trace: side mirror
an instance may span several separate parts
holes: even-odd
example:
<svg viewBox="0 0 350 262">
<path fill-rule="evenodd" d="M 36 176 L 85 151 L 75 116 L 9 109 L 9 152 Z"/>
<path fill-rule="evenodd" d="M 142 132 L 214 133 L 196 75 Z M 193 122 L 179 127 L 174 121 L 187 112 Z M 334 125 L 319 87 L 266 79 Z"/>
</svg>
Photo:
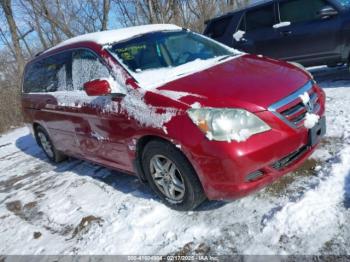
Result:
<svg viewBox="0 0 350 262">
<path fill-rule="evenodd" d="M 84 83 L 84 89 L 88 96 L 102 96 L 107 95 L 111 93 L 111 90 L 109 82 L 106 80 L 97 79 L 95 80 L 94 80 Z"/>
<path fill-rule="evenodd" d="M 334 9 L 334 8 L 330 6 L 327 6 L 323 8 L 317 13 L 320 18 L 325 19 L 329 18 L 338 14 L 338 11 Z"/>
</svg>

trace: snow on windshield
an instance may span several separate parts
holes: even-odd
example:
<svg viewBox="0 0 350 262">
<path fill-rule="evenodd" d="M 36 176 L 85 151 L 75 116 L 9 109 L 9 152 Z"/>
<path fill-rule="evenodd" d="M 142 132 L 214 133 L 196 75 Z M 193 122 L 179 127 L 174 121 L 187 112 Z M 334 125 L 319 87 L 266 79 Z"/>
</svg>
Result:
<svg viewBox="0 0 350 262">
<path fill-rule="evenodd" d="M 127 41 L 110 45 L 107 48 L 112 54 L 135 79 L 139 82 L 140 86 L 146 89 L 153 89 L 160 86 L 165 83 L 176 79 L 180 77 L 206 69 L 220 63 L 226 59 L 222 59 L 236 56 L 241 53 L 203 36 L 186 30 L 178 31 L 158 32 L 134 38 Z"/>
</svg>

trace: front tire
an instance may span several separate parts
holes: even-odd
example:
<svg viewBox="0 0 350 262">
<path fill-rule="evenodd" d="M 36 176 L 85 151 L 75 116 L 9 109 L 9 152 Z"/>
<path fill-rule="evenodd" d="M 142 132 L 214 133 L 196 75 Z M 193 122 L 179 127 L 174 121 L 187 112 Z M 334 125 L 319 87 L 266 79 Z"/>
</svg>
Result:
<svg viewBox="0 0 350 262">
<path fill-rule="evenodd" d="M 155 140 L 148 143 L 143 150 L 142 159 L 143 170 L 148 181 L 151 187 L 166 205 L 173 209 L 181 211 L 186 211 L 193 210 L 205 200 L 205 196 L 200 182 L 192 166 L 183 154 L 173 145 L 167 142 L 159 140 Z"/>
<path fill-rule="evenodd" d="M 46 155 L 49 159 L 49 160 L 53 162 L 58 163 L 66 159 L 66 156 L 62 153 L 57 150 L 51 140 L 48 134 L 44 128 L 40 126 L 39 125 L 36 129 L 36 138 L 39 145 L 43 150 Z"/>
</svg>

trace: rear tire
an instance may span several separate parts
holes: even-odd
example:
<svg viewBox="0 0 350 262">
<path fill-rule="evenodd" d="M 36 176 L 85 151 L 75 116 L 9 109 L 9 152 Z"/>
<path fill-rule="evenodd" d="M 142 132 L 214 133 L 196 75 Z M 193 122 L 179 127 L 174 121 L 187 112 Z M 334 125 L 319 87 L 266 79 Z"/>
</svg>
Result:
<svg viewBox="0 0 350 262">
<path fill-rule="evenodd" d="M 49 160 L 53 162 L 58 163 L 66 159 L 67 157 L 62 153 L 57 150 L 51 140 L 48 134 L 44 128 L 40 126 L 38 126 L 35 130 L 37 131 L 35 132 L 38 145 L 42 148 L 44 152 L 49 159 Z"/>
<path fill-rule="evenodd" d="M 145 147 L 142 154 L 142 163 L 144 172 L 147 180 L 152 188 L 166 205 L 173 209 L 181 211 L 188 211 L 194 209 L 203 202 L 206 198 L 199 180 L 195 171 L 185 156 L 176 147 L 169 143 L 161 140 L 155 140 L 148 143 Z"/>
</svg>

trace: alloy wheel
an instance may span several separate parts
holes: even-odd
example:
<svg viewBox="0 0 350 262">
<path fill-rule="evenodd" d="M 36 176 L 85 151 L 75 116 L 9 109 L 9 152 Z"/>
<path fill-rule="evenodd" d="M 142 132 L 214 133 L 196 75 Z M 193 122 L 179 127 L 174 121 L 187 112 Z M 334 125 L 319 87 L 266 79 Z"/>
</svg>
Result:
<svg viewBox="0 0 350 262">
<path fill-rule="evenodd" d="M 151 158 L 150 164 L 150 172 L 153 180 L 155 184 L 160 191 L 164 195 L 170 200 L 177 203 L 182 201 L 184 197 L 185 193 L 185 185 L 184 180 L 181 173 L 173 161 L 164 156 L 160 155 L 156 155 Z"/>
<path fill-rule="evenodd" d="M 41 132 L 38 132 L 38 137 L 41 145 L 46 154 L 50 157 L 53 158 L 54 156 L 53 148 L 51 143 L 45 134 Z"/>
</svg>

